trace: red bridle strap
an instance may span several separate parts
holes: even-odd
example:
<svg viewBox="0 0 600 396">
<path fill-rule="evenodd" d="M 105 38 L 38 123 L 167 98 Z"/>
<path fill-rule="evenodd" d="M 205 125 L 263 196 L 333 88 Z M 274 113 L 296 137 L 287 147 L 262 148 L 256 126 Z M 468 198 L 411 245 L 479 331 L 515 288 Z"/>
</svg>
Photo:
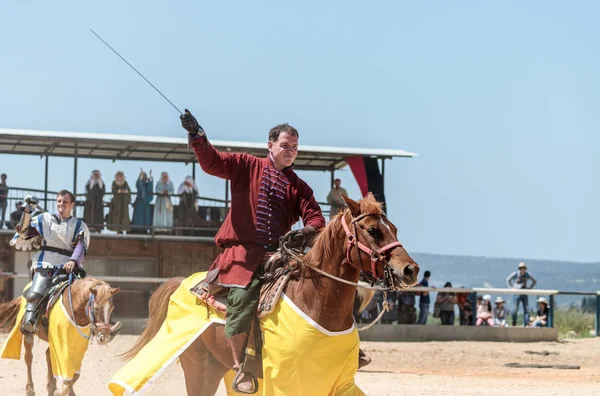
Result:
<svg viewBox="0 0 600 396">
<path fill-rule="evenodd" d="M 357 227 L 357 222 L 370 214 L 362 214 L 352 219 L 351 224 L 354 224 L 354 234 L 350 232 L 349 227 L 345 220 L 344 216 L 340 217 L 348 241 L 346 255 L 346 262 L 357 270 L 366 272 L 378 280 L 384 279 L 377 274 L 377 262 L 379 261 L 388 262 L 392 250 L 398 247 L 402 247 L 402 244 L 398 241 L 390 243 L 378 249 L 367 246 L 359 241 L 357 236 L 359 227 Z M 359 251 L 359 256 L 361 251 L 365 253 L 370 257 L 371 263 L 370 271 L 366 271 L 362 266 L 363 265 L 353 263 L 351 259 L 351 251 L 353 246 L 356 246 Z"/>
</svg>

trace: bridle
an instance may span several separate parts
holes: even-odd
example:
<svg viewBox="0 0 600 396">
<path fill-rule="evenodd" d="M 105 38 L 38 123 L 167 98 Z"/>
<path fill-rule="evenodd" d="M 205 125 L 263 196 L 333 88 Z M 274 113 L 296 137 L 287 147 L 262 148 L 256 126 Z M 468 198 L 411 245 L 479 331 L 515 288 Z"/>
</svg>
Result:
<svg viewBox="0 0 600 396">
<path fill-rule="evenodd" d="M 350 228 L 345 220 L 345 216 L 338 217 L 346 233 L 347 240 L 346 257 L 341 265 L 347 264 L 361 273 L 366 274 L 374 279 L 371 286 L 369 286 L 346 280 L 322 270 L 316 267 L 308 265 L 304 262 L 300 252 L 293 248 L 289 247 L 289 241 L 284 237 L 281 242 L 280 247 L 282 257 L 286 256 L 294 259 L 299 264 L 307 268 L 333 280 L 360 288 L 368 289 L 378 291 L 386 291 L 393 290 L 395 283 L 393 277 L 393 270 L 389 263 L 391 252 L 398 247 L 402 247 L 402 244 L 398 241 L 393 242 L 380 248 L 375 248 L 372 246 L 367 246 L 358 240 L 358 235 L 359 231 L 365 238 L 365 233 L 361 228 L 357 226 L 357 222 L 368 216 L 378 216 L 384 220 L 386 215 L 378 214 L 369 214 L 365 213 L 355 217 L 352 216 L 350 224 L 354 227 L 354 234 L 350 232 Z M 353 247 L 357 247 L 359 255 L 363 252 L 370 257 L 371 263 L 370 267 L 367 271 L 362 265 L 358 265 L 352 262 L 351 253 Z M 377 273 L 377 262 L 383 262 L 384 267 L 383 270 L 384 274 L 381 278 Z M 375 281 L 380 281 L 384 286 L 374 286 Z"/>
<path fill-rule="evenodd" d="M 308 265 L 303 261 L 301 255 L 288 246 L 288 242 L 284 239 L 281 244 L 282 254 L 294 258 L 296 262 L 304 266 L 309 269 L 338 282 L 351 285 L 355 287 L 379 291 L 383 291 L 383 298 L 382 309 L 378 316 L 370 323 L 362 327 L 356 327 L 358 331 L 367 330 L 380 320 L 383 315 L 390 310 L 387 300 L 387 291 L 394 289 L 393 270 L 389 263 L 391 253 L 395 248 L 402 247 L 402 244 L 398 241 L 390 243 L 380 248 L 376 248 L 372 246 L 367 246 L 358 240 L 358 235 L 360 232 L 366 242 L 365 233 L 357 224 L 359 221 L 368 216 L 378 216 L 382 219 L 386 220 L 385 215 L 381 214 L 371 214 L 365 213 L 355 217 L 352 215 L 350 224 L 354 227 L 354 233 L 351 232 L 343 214 L 339 219 L 345 232 L 347 240 L 346 256 L 342 264 L 347 264 L 360 272 L 371 276 L 374 280 L 383 283 L 383 286 L 363 285 L 356 282 L 352 282 L 331 274 L 316 267 Z M 362 252 L 370 257 L 370 268 L 367 270 L 361 265 L 354 263 L 351 258 L 352 248 L 357 247 L 359 258 Z M 377 262 L 383 262 L 383 278 L 377 274 Z"/>
<path fill-rule="evenodd" d="M 96 296 L 91 291 L 85 308 L 86 316 L 88 320 L 90 328 L 89 336 L 83 333 L 75 321 L 75 317 L 72 300 L 71 286 L 74 280 L 72 272 L 69 275 L 69 283 L 68 290 L 69 304 L 74 325 L 81 336 L 93 343 L 94 336 L 101 345 L 105 339 L 111 340 L 110 331 L 111 333 L 111 326 L 109 322 L 107 324 L 108 318 L 104 318 L 104 322 L 97 323 L 95 319 L 95 300 Z M 112 303 L 112 298 L 111 296 L 108 303 Z"/>
<path fill-rule="evenodd" d="M 377 249 L 371 246 L 367 246 L 358 240 L 358 233 L 360 232 L 365 240 L 366 234 L 364 230 L 357 225 L 359 221 L 368 216 L 378 216 L 382 219 L 385 219 L 385 215 L 364 213 L 356 217 L 352 217 L 350 223 L 353 227 L 355 233 L 351 233 L 350 228 L 345 220 L 345 216 L 341 216 L 340 219 L 347 238 L 346 260 L 341 264 L 347 264 L 361 272 L 368 274 L 376 280 L 382 282 L 387 289 L 392 289 L 394 285 L 393 270 L 389 263 L 391 252 L 402 245 L 399 241 L 395 241 Z M 356 247 L 359 256 L 363 253 L 367 254 L 370 258 L 371 264 L 369 270 L 365 270 L 362 265 L 362 259 L 359 264 L 352 263 L 351 255 L 353 247 Z M 383 262 L 383 277 L 379 276 L 377 272 L 377 266 L 378 262 Z"/>
</svg>

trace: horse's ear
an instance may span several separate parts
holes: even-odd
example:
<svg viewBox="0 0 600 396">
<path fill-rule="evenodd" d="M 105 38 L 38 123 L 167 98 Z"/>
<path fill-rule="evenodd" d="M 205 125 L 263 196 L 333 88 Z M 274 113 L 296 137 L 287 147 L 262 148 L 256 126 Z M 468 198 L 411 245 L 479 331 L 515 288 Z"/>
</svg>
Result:
<svg viewBox="0 0 600 396">
<path fill-rule="evenodd" d="M 111 293 L 113 296 L 120 292 L 120 287 L 118 288 L 111 288 Z"/>
<path fill-rule="evenodd" d="M 368 192 L 368 194 L 363 198 L 368 201 L 377 202 L 377 201 L 373 194 L 371 193 L 373 192 Z"/>
<path fill-rule="evenodd" d="M 353 217 L 356 217 L 360 215 L 360 207 L 359 203 L 353 200 L 342 193 L 341 195 L 349 209 Z"/>
</svg>

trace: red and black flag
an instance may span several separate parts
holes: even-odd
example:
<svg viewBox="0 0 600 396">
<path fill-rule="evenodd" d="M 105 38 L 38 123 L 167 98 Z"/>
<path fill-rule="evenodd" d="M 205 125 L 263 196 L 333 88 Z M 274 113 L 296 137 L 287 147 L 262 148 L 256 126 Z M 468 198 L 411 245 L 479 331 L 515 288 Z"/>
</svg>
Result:
<svg viewBox="0 0 600 396">
<path fill-rule="evenodd" d="M 359 186 L 362 196 L 366 196 L 368 192 L 372 192 L 375 197 L 378 201 L 383 203 L 385 209 L 384 183 L 383 176 L 379 168 L 379 164 L 377 158 L 358 156 L 354 156 L 345 158 Z"/>
</svg>

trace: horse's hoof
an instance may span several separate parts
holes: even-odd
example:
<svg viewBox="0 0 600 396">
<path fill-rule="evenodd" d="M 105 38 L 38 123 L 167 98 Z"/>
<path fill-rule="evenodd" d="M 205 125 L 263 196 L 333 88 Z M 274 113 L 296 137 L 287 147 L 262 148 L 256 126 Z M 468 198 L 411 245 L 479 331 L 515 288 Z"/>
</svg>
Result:
<svg viewBox="0 0 600 396">
<path fill-rule="evenodd" d="M 372 362 L 372 359 L 368 357 L 364 356 L 361 356 L 359 359 L 359 369 L 360 369 L 368 365 Z"/>
<path fill-rule="evenodd" d="M 28 387 L 26 390 L 26 396 L 35 396 L 35 391 L 31 388 Z"/>
</svg>

